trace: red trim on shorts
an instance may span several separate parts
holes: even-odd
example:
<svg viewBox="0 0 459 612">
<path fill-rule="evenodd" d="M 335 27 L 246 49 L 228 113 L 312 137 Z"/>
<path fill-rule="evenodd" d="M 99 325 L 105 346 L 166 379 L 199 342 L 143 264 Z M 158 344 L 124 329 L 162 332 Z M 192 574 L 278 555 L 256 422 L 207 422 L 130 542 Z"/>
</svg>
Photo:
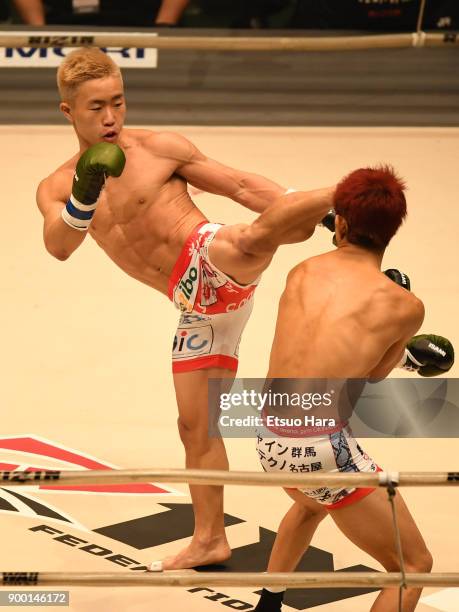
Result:
<svg viewBox="0 0 459 612">
<path fill-rule="evenodd" d="M 203 226 L 210 222 L 206 220 L 199 223 L 190 233 L 184 244 L 180 253 L 174 265 L 168 284 L 168 296 L 171 301 L 173 301 L 174 290 L 181 278 L 188 265 L 190 258 L 189 251 L 191 244 L 196 237 L 197 231 Z"/>
<path fill-rule="evenodd" d="M 358 488 L 352 493 L 348 495 L 341 500 L 333 504 L 325 505 L 326 510 L 332 510 L 341 508 L 352 504 L 367 496 L 375 490 L 374 488 Z"/>
<path fill-rule="evenodd" d="M 375 488 L 357 488 L 354 492 L 348 495 L 339 501 L 333 504 L 325 505 L 327 510 L 332 510 L 341 508 L 352 504 L 364 498 L 376 490 Z M 377 465 L 377 473 L 383 470 Z"/>
<path fill-rule="evenodd" d="M 193 371 L 201 369 L 217 368 L 228 369 L 236 372 L 238 367 L 238 359 L 236 358 L 224 355 L 206 355 L 208 356 L 199 357 L 178 361 L 172 362 L 172 369 L 173 373 L 177 373 Z"/>
</svg>

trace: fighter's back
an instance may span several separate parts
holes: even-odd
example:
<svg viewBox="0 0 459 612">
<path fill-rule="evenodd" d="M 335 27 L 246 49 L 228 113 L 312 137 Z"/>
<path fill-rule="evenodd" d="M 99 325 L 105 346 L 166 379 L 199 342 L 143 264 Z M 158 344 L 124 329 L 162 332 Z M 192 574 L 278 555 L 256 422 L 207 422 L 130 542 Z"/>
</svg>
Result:
<svg viewBox="0 0 459 612">
<path fill-rule="evenodd" d="M 422 322 L 423 306 L 418 298 L 389 279 L 371 262 L 357 259 L 339 249 L 307 260 L 295 267 L 289 274 L 286 287 L 280 301 L 276 330 L 270 360 L 269 377 L 313 378 L 357 378 L 370 376 L 393 347 L 401 351 L 402 345 Z"/>
</svg>

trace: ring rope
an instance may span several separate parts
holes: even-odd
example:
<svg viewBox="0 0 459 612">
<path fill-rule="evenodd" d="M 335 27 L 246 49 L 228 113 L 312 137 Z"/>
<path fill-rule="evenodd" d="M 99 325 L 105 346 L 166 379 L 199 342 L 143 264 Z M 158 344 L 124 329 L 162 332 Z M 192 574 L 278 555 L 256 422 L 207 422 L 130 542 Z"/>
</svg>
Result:
<svg viewBox="0 0 459 612">
<path fill-rule="evenodd" d="M 421 0 L 421 1 L 417 22 L 417 26 L 416 31 L 419 33 L 422 29 L 423 21 L 425 12 L 426 4 L 426 0 Z"/>
<path fill-rule="evenodd" d="M 9 48 L 76 47 L 86 46 L 109 47 L 130 47 L 152 48 L 164 50 L 235 51 L 271 51 L 290 52 L 356 50 L 419 47 L 436 47 L 444 45 L 459 46 L 459 36 L 455 32 L 437 33 L 426 33 L 422 31 L 407 33 L 380 35 L 372 35 L 300 37 L 296 36 L 263 37 L 215 36 L 159 36 L 155 33 L 139 32 L 83 32 L 26 30 L 18 31 L 9 31 L 1 30 L 0 35 L 0 46 Z"/>
<path fill-rule="evenodd" d="M 401 581 L 399 586 L 398 601 L 398 612 L 402 612 L 403 608 L 403 590 L 407 588 L 405 563 L 401 541 L 401 535 L 398 523 L 395 505 L 396 487 L 395 489 L 394 483 L 388 482 L 387 487 L 388 499 L 390 504 L 394 530 L 396 550 L 399 561 L 401 577 Z"/>
<path fill-rule="evenodd" d="M 389 483 L 393 486 L 459 486 L 459 472 L 389 472 L 369 473 L 365 472 L 355 473 L 293 473 L 236 471 L 191 469 L 135 469 L 107 470 L 76 470 L 0 471 L 0 483 L 4 486 L 65 485 L 113 484 L 142 483 L 153 482 L 186 483 L 200 485 L 226 485 L 269 486 L 299 488 L 314 488 L 322 486 L 339 487 L 386 487 Z"/>
<path fill-rule="evenodd" d="M 283 586 L 287 584 L 291 588 L 339 588 L 372 587 L 378 588 L 399 587 L 403 578 L 401 573 L 369 572 L 287 572 L 283 573 L 239 572 L 198 572 L 191 570 L 178 570 L 161 572 L 118 572 L 114 573 L 102 572 L 2 572 L 2 580 L 0 586 L 97 586 L 142 587 L 146 586 L 163 587 L 206 587 L 210 586 L 241 587 L 266 587 Z M 408 587 L 459 587 L 459 573 L 409 573 L 404 576 Z"/>
</svg>

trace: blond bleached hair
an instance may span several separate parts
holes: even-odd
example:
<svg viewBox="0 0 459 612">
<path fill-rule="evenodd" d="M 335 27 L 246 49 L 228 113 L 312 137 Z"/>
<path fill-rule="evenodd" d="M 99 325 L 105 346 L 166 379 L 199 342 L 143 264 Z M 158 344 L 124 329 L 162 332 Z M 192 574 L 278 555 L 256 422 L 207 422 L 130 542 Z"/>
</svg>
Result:
<svg viewBox="0 0 459 612">
<path fill-rule="evenodd" d="M 59 67 L 57 73 L 57 83 L 60 95 L 62 101 L 70 101 L 74 96 L 78 87 L 83 83 L 89 80 L 103 78 L 111 76 L 117 76 L 121 78 L 121 71 L 115 62 L 105 53 L 101 49 L 94 47 L 83 47 L 75 50 L 68 54 Z"/>
</svg>

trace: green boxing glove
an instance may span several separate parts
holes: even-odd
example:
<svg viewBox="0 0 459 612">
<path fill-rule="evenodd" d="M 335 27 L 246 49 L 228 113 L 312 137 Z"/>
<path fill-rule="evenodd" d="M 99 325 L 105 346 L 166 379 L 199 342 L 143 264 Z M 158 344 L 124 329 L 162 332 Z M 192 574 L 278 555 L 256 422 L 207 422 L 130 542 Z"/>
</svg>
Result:
<svg viewBox="0 0 459 612">
<path fill-rule="evenodd" d="M 432 334 L 422 334 L 413 337 L 409 342 L 406 348 L 404 358 L 399 366 L 409 371 L 416 371 L 420 376 L 427 377 L 437 376 L 445 373 L 450 370 L 454 363 L 454 349 L 452 343 L 444 337 Z"/>
<path fill-rule="evenodd" d="M 62 218 L 72 228 L 83 231 L 88 229 L 97 206 L 97 201 L 107 176 L 118 177 L 122 174 L 126 160 L 122 149 L 117 145 L 105 142 L 94 145 L 85 151 L 78 161 L 73 182 L 71 196 L 62 212 Z"/>
</svg>

